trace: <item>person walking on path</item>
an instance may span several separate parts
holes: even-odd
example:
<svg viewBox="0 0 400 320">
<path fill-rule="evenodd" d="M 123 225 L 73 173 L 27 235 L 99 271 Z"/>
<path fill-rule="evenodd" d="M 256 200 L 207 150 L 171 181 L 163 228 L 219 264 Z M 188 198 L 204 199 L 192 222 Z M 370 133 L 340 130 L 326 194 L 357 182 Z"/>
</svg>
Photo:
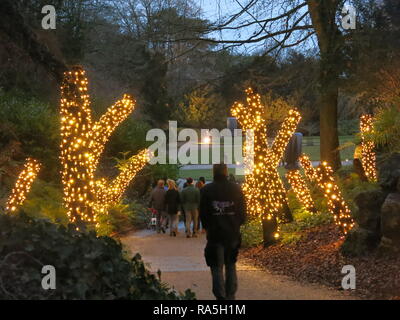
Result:
<svg viewBox="0 0 400 320">
<path fill-rule="evenodd" d="M 168 218 L 166 213 L 165 210 L 165 199 L 166 191 L 164 188 L 164 181 L 162 180 L 158 180 L 157 185 L 152 191 L 150 197 L 150 207 L 156 210 L 157 212 L 157 231 L 159 234 L 161 230 L 164 234 L 165 232 L 165 228 L 166 222 Z"/>
<path fill-rule="evenodd" d="M 198 210 L 200 202 L 200 193 L 199 189 L 195 188 L 193 184 L 193 179 L 188 177 L 187 182 L 187 187 L 182 190 L 181 195 L 181 200 L 183 208 L 185 212 L 185 220 L 187 238 L 193 237 L 197 237 L 196 233 L 198 222 L 199 216 L 199 212 Z M 193 220 L 193 234 L 191 231 L 191 223 Z"/>
<path fill-rule="evenodd" d="M 184 223 L 185 229 L 185 234 L 187 233 L 186 226 L 186 216 L 184 208 L 182 204 L 182 199 L 181 194 L 183 190 L 187 187 L 187 182 L 184 182 L 184 183 L 181 189 L 180 190 L 180 191 L 181 207 L 180 205 L 182 217 Z"/>
<path fill-rule="evenodd" d="M 176 187 L 175 181 L 174 181 L 170 179 L 167 180 L 168 188 L 168 189 L 165 196 L 165 205 L 167 213 L 169 217 L 170 227 L 170 236 L 174 236 L 176 237 L 178 229 L 178 224 L 179 218 L 178 214 L 180 203 L 180 197 L 177 186 Z"/>
<path fill-rule="evenodd" d="M 206 263 L 211 268 L 213 293 L 217 300 L 234 300 L 237 289 L 237 284 L 236 263 L 241 241 L 240 226 L 245 222 L 246 214 L 246 206 L 244 196 L 240 187 L 236 184 L 228 181 L 227 176 L 228 171 L 226 165 L 222 164 L 217 164 L 213 166 L 213 174 L 214 178 L 213 182 L 203 187 L 201 193 L 200 214 L 200 218 L 207 234 L 207 244 L 204 251 Z M 224 277 L 224 265 L 225 267 L 225 280 Z"/>
<path fill-rule="evenodd" d="M 201 197 L 201 189 L 204 187 L 205 183 L 204 177 L 200 177 L 198 181 L 196 183 L 195 187 L 200 190 L 200 199 Z M 202 228 L 201 223 L 201 222 L 199 219 L 197 226 L 197 228 L 196 233 L 200 233 L 200 229 L 202 229 L 202 232 L 204 232 L 204 228 Z"/>
<path fill-rule="evenodd" d="M 195 187 L 199 189 L 200 190 L 204 185 L 204 183 L 200 180 L 198 180 L 195 185 Z"/>
</svg>

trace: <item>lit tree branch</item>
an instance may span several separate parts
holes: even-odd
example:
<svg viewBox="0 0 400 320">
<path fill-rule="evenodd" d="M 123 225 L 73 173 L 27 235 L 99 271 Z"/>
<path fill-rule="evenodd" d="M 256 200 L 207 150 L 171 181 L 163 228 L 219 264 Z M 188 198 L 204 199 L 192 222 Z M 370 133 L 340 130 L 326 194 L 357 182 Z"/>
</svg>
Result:
<svg viewBox="0 0 400 320">
<path fill-rule="evenodd" d="M 287 118 L 286 118 L 281 126 L 280 130 L 279 130 L 271 148 L 271 158 L 270 160 L 274 166 L 277 166 L 282 158 L 285 151 L 286 146 L 296 129 L 299 122 L 300 122 L 301 116 L 297 110 L 293 109 L 289 111 L 289 114 Z"/>
<path fill-rule="evenodd" d="M 326 162 L 322 162 L 320 166 L 314 169 L 308 156 L 302 155 L 299 160 L 305 171 L 306 177 L 310 180 L 316 181 L 320 189 L 322 190 L 327 201 L 328 211 L 333 215 L 335 223 L 339 226 L 341 231 L 346 234 L 354 227 L 355 223 L 351 215 L 351 212 L 346 203 L 334 178 L 334 174 L 332 169 Z"/>
<path fill-rule="evenodd" d="M 36 177 L 41 167 L 40 163 L 36 160 L 31 158 L 27 158 L 25 163 L 24 168 L 19 175 L 11 194 L 8 199 L 6 206 L 6 211 L 12 212 L 16 211 L 17 207 L 22 205 L 26 198 L 26 196 L 29 192 L 31 188 L 32 184 Z"/>
<path fill-rule="evenodd" d="M 106 187 L 104 180 L 99 184 L 99 188 L 97 200 L 97 205 L 100 207 L 105 206 L 109 206 L 118 203 L 120 200 L 127 187 L 131 181 L 150 159 L 151 157 L 149 150 L 145 149 L 138 154 L 130 158 L 125 165 L 117 177 L 111 182 Z"/>
<path fill-rule="evenodd" d="M 93 140 L 96 144 L 96 153 L 99 158 L 103 151 L 105 143 L 106 143 L 111 135 L 121 122 L 125 120 L 133 111 L 135 106 L 135 101 L 128 95 L 124 95 L 123 99 L 118 101 L 112 106 L 107 110 L 105 114 L 101 116 L 100 120 L 95 123 L 92 128 L 92 134 Z"/>
<path fill-rule="evenodd" d="M 315 213 L 316 211 L 313 199 L 312 199 L 310 191 L 306 183 L 299 170 L 290 170 L 286 173 L 286 177 L 292 188 L 299 202 L 303 205 L 306 210 L 312 213 Z"/>
</svg>

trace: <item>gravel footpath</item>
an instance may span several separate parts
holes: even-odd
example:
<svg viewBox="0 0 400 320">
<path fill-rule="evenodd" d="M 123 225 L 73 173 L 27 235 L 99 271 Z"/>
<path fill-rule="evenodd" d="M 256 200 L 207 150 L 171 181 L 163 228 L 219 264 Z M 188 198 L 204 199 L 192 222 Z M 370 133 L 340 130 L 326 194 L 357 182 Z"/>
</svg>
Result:
<svg viewBox="0 0 400 320">
<path fill-rule="evenodd" d="M 203 252 L 206 242 L 205 235 L 201 234 L 198 238 L 186 239 L 182 223 L 177 237 L 171 237 L 167 234 L 159 234 L 150 230 L 144 230 L 130 234 L 120 239 L 130 254 L 140 253 L 152 272 L 161 271 L 161 280 L 167 283 L 178 291 L 183 291 L 189 288 L 195 292 L 197 299 L 204 300 L 214 299 L 211 290 L 211 277 L 210 272 L 204 261 Z M 241 257 L 237 266 L 238 271 L 239 287 L 237 294 L 237 299 L 250 300 L 318 300 L 341 299 L 352 299 L 348 294 L 321 286 L 301 283 L 291 280 L 287 277 L 274 274 L 256 267 Z"/>
</svg>

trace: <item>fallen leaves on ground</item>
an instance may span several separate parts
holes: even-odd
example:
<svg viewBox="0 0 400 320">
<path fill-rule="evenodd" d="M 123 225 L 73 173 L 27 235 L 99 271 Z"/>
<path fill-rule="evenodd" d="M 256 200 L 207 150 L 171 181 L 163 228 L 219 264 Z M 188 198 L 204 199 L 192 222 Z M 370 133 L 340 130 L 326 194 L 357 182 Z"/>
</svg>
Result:
<svg viewBox="0 0 400 320">
<path fill-rule="evenodd" d="M 266 248 L 262 246 L 241 250 L 241 256 L 252 261 L 257 265 L 265 268 L 274 273 L 289 276 L 296 280 L 326 285 L 342 291 L 341 282 L 345 275 L 340 272 L 344 265 L 354 265 L 356 272 L 356 290 L 350 290 L 356 295 L 365 299 L 399 299 L 400 291 L 400 254 L 395 255 L 381 254 L 374 252 L 362 257 L 344 257 L 339 250 L 343 241 L 336 226 L 329 225 L 320 227 L 305 231 L 301 240 L 293 244 L 286 245 L 278 244 Z"/>
</svg>

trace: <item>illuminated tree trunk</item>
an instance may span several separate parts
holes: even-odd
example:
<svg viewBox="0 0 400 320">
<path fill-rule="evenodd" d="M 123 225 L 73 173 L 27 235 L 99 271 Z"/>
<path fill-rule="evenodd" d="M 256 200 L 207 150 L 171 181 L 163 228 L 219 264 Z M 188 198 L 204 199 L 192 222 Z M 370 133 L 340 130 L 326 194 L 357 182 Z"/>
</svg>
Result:
<svg viewBox="0 0 400 320">
<path fill-rule="evenodd" d="M 127 95 L 108 109 L 106 113 L 96 122 L 92 121 L 89 96 L 87 87 L 88 81 L 82 68 L 78 66 L 65 73 L 61 89 L 61 150 L 62 178 L 64 193 L 64 201 L 70 221 L 77 224 L 79 229 L 86 229 L 86 223 L 96 223 L 98 214 L 106 214 L 108 207 L 119 201 L 129 183 L 148 161 L 150 156 L 149 152 L 145 150 L 130 158 L 127 164 L 114 181 L 108 182 L 105 178 L 96 180 L 95 174 L 101 155 L 110 136 L 115 129 L 134 109 L 135 101 Z"/>
<path fill-rule="evenodd" d="M 254 151 L 247 150 L 246 155 L 248 151 L 253 154 L 254 166 L 250 172 L 246 174 L 245 181 L 243 185 L 243 189 L 246 200 L 249 215 L 256 217 L 261 220 L 263 231 L 264 246 L 268 246 L 275 242 L 279 237 L 279 223 L 289 222 L 293 220 L 287 201 L 286 192 L 279 174 L 277 170 L 279 163 L 283 156 L 285 150 L 301 118 L 300 113 L 294 109 L 290 110 L 287 117 L 282 124 L 280 129 L 271 147 L 269 145 L 267 139 L 267 133 L 265 121 L 264 107 L 261 103 L 259 94 L 254 94 L 252 88 L 246 90 L 247 96 L 246 105 L 236 102 L 232 108 L 232 115 L 237 117 L 238 121 L 244 130 L 252 130 L 254 137 L 253 145 Z M 246 145 L 245 150 L 249 147 Z"/>
<path fill-rule="evenodd" d="M 262 219 L 263 237 L 263 243 L 264 247 L 267 247 L 275 243 L 277 239 L 278 233 L 278 225 L 277 221 L 275 217 L 267 217 L 265 215 Z"/>
<path fill-rule="evenodd" d="M 362 149 L 362 158 L 361 160 L 365 175 L 369 181 L 376 182 L 377 180 L 377 174 L 376 155 L 374 151 L 375 145 L 373 141 L 369 141 L 366 137 L 366 134 L 373 132 L 374 128 L 373 127 L 373 119 L 372 115 L 366 114 L 360 117 L 360 129 L 362 141 L 361 145 Z"/>
<path fill-rule="evenodd" d="M 320 52 L 320 94 L 319 98 L 320 118 L 320 136 L 321 140 L 320 147 L 320 151 L 321 161 L 326 161 L 331 164 L 334 171 L 341 167 L 340 155 L 338 149 L 339 145 L 338 130 L 337 108 L 338 98 L 338 81 L 340 70 L 341 51 L 340 50 L 343 39 L 341 34 L 336 24 L 336 14 L 340 1 L 336 0 L 308 0 L 308 5 L 313 25 L 317 35 Z"/>
</svg>

